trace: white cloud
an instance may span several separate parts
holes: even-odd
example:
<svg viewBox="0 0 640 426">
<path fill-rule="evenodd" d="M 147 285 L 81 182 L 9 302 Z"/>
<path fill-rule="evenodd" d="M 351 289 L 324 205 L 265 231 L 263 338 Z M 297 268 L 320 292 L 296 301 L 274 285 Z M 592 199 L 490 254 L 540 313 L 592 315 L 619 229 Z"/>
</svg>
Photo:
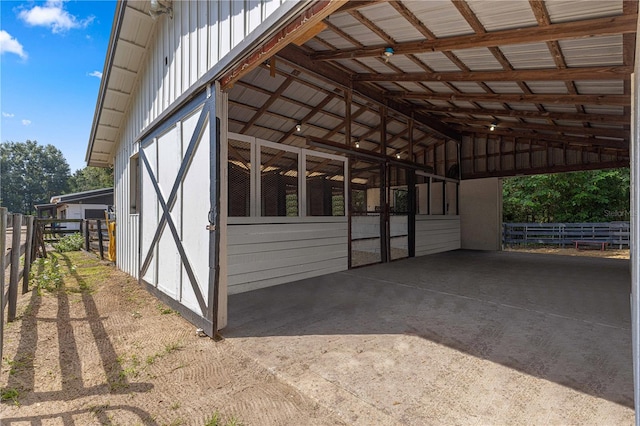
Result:
<svg viewBox="0 0 640 426">
<path fill-rule="evenodd" d="M 93 71 L 87 75 L 101 79 L 102 77 L 102 72 L 95 70 L 97 71 Z"/>
<path fill-rule="evenodd" d="M 23 59 L 27 59 L 27 55 L 24 51 L 23 46 L 13 37 L 9 33 L 4 30 L 0 30 L 0 55 L 6 52 L 15 54 L 19 56 Z"/>
<path fill-rule="evenodd" d="M 28 126 L 32 123 L 31 120 L 25 119 L 24 119 L 21 121 L 24 126 Z"/>
<path fill-rule="evenodd" d="M 82 20 L 75 16 L 64 10 L 64 2 L 61 0 L 49 0 L 42 6 L 35 6 L 30 9 L 26 9 L 21 11 L 18 16 L 28 24 L 34 26 L 41 26 L 50 28 L 53 33 L 58 33 L 66 31 L 70 29 L 87 27 L 96 17 L 92 16 Z"/>
<path fill-rule="evenodd" d="M 2 112 L 2 116 L 8 118 L 12 118 L 16 115 L 12 113 Z"/>
</svg>

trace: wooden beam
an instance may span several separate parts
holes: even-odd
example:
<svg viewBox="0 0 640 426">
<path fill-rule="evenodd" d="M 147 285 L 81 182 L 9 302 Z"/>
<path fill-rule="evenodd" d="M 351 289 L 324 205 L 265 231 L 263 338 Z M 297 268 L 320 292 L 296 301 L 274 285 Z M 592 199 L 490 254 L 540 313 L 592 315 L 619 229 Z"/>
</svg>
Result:
<svg viewBox="0 0 640 426">
<path fill-rule="evenodd" d="M 522 129 L 558 133 L 581 134 L 595 136 L 607 137 L 621 139 L 629 141 L 630 133 L 628 130 L 621 129 L 573 126 L 551 125 L 535 123 L 513 122 L 502 121 L 498 123 L 497 128 L 502 128 L 511 129 L 515 131 Z M 486 120 L 471 120 L 464 118 L 447 118 L 442 121 L 471 126 L 477 126 L 487 128 L 492 124 Z"/>
<path fill-rule="evenodd" d="M 432 94 L 412 92 L 408 93 L 390 92 L 384 95 L 388 98 L 409 99 L 423 100 L 459 101 L 502 102 L 511 103 L 532 103 L 555 104 L 564 104 L 571 105 L 575 104 L 598 105 L 626 106 L 630 105 L 631 101 L 630 96 L 624 95 L 582 95 L 560 94 L 498 94 L 476 93 L 452 94 L 436 93 Z"/>
<path fill-rule="evenodd" d="M 383 0 L 366 0 L 362 1 L 358 0 L 350 0 L 345 2 L 345 4 L 339 8 L 336 12 L 337 13 L 343 12 L 347 12 L 368 6 L 373 5 L 382 1 Z"/>
<path fill-rule="evenodd" d="M 561 144 L 565 146 L 570 145 L 595 146 L 601 146 L 628 152 L 630 146 L 628 142 L 617 141 L 599 138 L 592 138 L 573 136 L 565 136 L 549 135 L 522 131 L 520 132 L 502 129 L 497 129 L 493 131 L 481 128 L 475 128 L 471 129 L 466 129 L 465 133 L 476 135 L 493 136 L 502 136 L 536 140 L 542 143 L 549 142 Z"/>
<path fill-rule="evenodd" d="M 408 73 L 367 73 L 357 74 L 352 77 L 353 81 L 388 82 L 392 81 L 413 82 L 450 82 L 471 81 L 475 82 L 496 81 L 545 81 L 562 80 L 566 81 L 579 80 L 614 80 L 629 79 L 633 70 L 633 66 L 610 66 L 608 67 L 586 67 L 559 69 L 555 68 L 519 70 L 464 72 L 450 72 L 428 73 L 424 72 Z"/>
<path fill-rule="evenodd" d="M 550 167 L 530 168 L 520 168 L 516 169 L 486 172 L 462 173 L 462 180 L 492 177 L 512 177 L 512 176 L 556 173 L 576 171 L 608 169 L 629 167 L 629 160 L 620 160 L 618 161 L 600 163 L 583 163 L 567 165 L 555 165 Z"/>
<path fill-rule="evenodd" d="M 261 44 L 243 60 L 219 79 L 222 90 L 227 89 L 244 76 L 264 62 L 290 43 L 312 29 L 325 18 L 342 6 L 346 3 L 342 0 L 315 1 L 291 22 L 271 36 L 271 38 Z"/>
<path fill-rule="evenodd" d="M 582 122 L 617 124 L 630 124 L 630 116 L 626 115 L 600 114 L 575 113 L 537 111 L 510 110 L 492 109 L 485 108 L 481 109 L 468 108 L 448 107 L 425 106 L 418 108 L 418 110 L 431 113 L 465 114 L 468 115 L 486 115 L 490 116 L 539 119 L 564 120 Z"/>
<path fill-rule="evenodd" d="M 382 56 L 386 47 L 393 47 L 395 54 L 403 54 L 401 55 L 434 52 L 440 52 L 485 47 L 493 47 L 517 44 L 545 42 L 555 40 L 571 39 L 597 36 L 635 33 L 637 15 L 621 15 L 617 16 L 553 24 L 544 27 L 536 26 L 522 28 L 503 30 L 478 34 L 450 37 L 433 40 L 427 40 L 401 43 L 397 43 L 392 46 L 386 45 L 369 46 L 363 48 L 347 49 L 336 52 L 319 52 L 312 55 L 312 60 L 354 59 L 352 58 Z"/>
<path fill-rule="evenodd" d="M 385 98 L 382 94 L 367 84 L 356 82 L 352 82 L 350 76 L 328 64 L 322 63 L 314 63 L 309 56 L 297 47 L 290 45 L 280 51 L 279 56 L 284 59 L 304 69 L 308 72 L 326 81 L 330 82 L 346 90 L 352 89 L 360 95 L 388 108 L 406 117 L 411 117 L 413 113 L 413 109 L 411 106 Z M 415 114 L 414 119 L 422 125 L 447 138 L 459 141 L 461 135 L 438 120 L 426 116 L 422 114 Z"/>
</svg>

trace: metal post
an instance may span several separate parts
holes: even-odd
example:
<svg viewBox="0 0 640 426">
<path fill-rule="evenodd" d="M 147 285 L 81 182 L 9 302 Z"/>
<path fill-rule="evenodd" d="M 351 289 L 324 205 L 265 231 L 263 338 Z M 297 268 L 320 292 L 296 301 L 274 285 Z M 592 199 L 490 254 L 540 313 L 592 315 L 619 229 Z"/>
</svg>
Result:
<svg viewBox="0 0 640 426">
<path fill-rule="evenodd" d="M 85 224 L 84 229 L 85 249 L 85 251 L 89 252 L 91 248 L 90 245 L 89 225 L 89 221 L 86 221 L 85 219 L 84 224 Z"/>
<path fill-rule="evenodd" d="M 640 100 L 637 89 L 640 82 L 638 71 L 638 56 L 636 56 L 635 72 L 631 75 L 631 88 L 632 92 L 631 101 L 631 136 L 630 151 L 631 183 L 630 187 L 631 197 L 631 216 L 630 221 L 631 227 L 630 250 L 631 271 L 632 273 L 630 302 L 631 306 L 631 316 L 633 373 L 634 381 L 635 422 L 636 426 L 640 426 L 640 379 L 640 318 L 639 314 L 640 306 L 640 258 L 638 250 L 640 246 L 640 233 L 638 232 L 640 208 L 640 150 L 638 146 L 640 134 L 637 121 L 640 108 Z"/>
<path fill-rule="evenodd" d="M 8 295 L 8 321 L 10 322 L 16 319 L 18 286 L 20 265 L 20 250 L 21 234 L 22 214 L 13 214 L 12 221 L 13 219 L 12 230 L 13 234 L 12 236 L 11 259 L 10 279 Z"/>
<path fill-rule="evenodd" d="M 6 255 L 6 241 L 7 219 L 7 208 L 0 207 L 0 359 L 2 359 L 3 337 L 3 333 L 5 317 L 4 313 L 5 311 L 5 279 L 6 261 L 5 263 Z"/>
<path fill-rule="evenodd" d="M 99 249 L 100 259 L 104 261 L 104 255 L 103 238 L 102 233 L 101 220 L 99 219 L 95 222 L 97 222 L 97 229 L 98 235 Z"/>
<path fill-rule="evenodd" d="M 34 237 L 34 224 L 35 220 L 34 216 L 26 216 L 27 220 L 27 228 L 24 266 L 23 281 L 22 294 L 28 293 L 29 288 L 29 282 L 30 268 L 32 261 L 32 249 Z"/>
</svg>

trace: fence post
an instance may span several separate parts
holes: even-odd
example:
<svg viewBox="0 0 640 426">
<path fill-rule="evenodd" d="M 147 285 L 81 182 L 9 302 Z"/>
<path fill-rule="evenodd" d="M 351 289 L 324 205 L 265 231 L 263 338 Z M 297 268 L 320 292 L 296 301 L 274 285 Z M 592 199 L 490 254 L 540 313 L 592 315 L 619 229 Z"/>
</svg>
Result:
<svg viewBox="0 0 640 426">
<path fill-rule="evenodd" d="M 101 221 L 99 218 L 97 221 L 98 243 L 99 241 L 99 252 L 101 260 L 104 260 L 104 254 L 103 239 L 102 232 Z"/>
<path fill-rule="evenodd" d="M 85 251 L 89 252 L 91 248 L 90 245 L 89 225 L 89 223 L 86 219 L 83 223 L 85 224 L 84 229 L 85 249 Z"/>
<path fill-rule="evenodd" d="M 28 293 L 29 289 L 29 282 L 30 268 L 32 261 L 32 250 L 34 235 L 34 224 L 35 220 L 34 216 L 26 216 L 27 220 L 27 230 L 25 246 L 25 257 L 24 264 L 23 281 L 22 294 Z"/>
<path fill-rule="evenodd" d="M 6 255 L 6 241 L 7 219 L 7 208 L 3 207 L 0 207 L 0 360 L 2 359 L 3 335 L 5 316 L 5 279 L 6 261 L 5 263 Z"/>
<path fill-rule="evenodd" d="M 13 214 L 12 220 L 13 222 L 11 256 L 11 260 L 10 279 L 8 297 L 8 316 L 7 320 L 10 322 L 16 319 L 18 286 L 20 265 L 20 244 L 21 236 L 22 214 Z"/>
</svg>

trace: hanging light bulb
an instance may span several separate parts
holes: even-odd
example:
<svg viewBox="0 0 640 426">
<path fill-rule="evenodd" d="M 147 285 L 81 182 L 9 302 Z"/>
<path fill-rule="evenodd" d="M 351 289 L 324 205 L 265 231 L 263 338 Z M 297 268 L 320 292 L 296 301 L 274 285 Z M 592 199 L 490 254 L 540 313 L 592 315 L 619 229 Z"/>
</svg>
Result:
<svg viewBox="0 0 640 426">
<path fill-rule="evenodd" d="M 399 159 L 401 158 L 401 154 L 400 153 L 396 153 L 396 158 Z"/>
<path fill-rule="evenodd" d="M 497 123 L 491 123 L 490 127 L 489 125 L 489 130 L 492 131 L 494 131 L 496 128 L 497 127 Z"/>
<path fill-rule="evenodd" d="M 296 127 L 296 131 L 298 132 L 301 132 L 302 128 L 301 123 L 297 123 L 295 129 Z"/>
<path fill-rule="evenodd" d="M 386 47 L 383 53 L 384 57 L 383 56 L 385 63 L 388 63 L 390 57 L 394 55 L 394 49 L 391 47 Z"/>
<path fill-rule="evenodd" d="M 356 148 L 360 148 L 360 146 L 359 141 L 356 141 L 355 146 Z"/>
</svg>

